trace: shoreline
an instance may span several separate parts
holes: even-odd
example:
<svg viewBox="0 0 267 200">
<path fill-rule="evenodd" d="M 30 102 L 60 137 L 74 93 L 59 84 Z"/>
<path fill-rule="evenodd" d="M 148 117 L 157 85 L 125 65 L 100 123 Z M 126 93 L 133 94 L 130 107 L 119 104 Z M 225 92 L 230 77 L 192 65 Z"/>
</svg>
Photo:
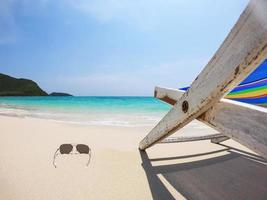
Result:
<svg viewBox="0 0 267 200">
<path fill-rule="evenodd" d="M 0 105 L 0 116 L 8 117 L 12 117 L 24 119 L 36 119 L 45 120 L 51 122 L 81 126 L 98 127 L 104 126 L 105 127 L 116 127 L 135 128 L 146 129 L 148 130 L 153 128 L 160 120 L 166 113 L 166 111 L 156 115 L 151 113 L 132 113 L 128 114 L 119 112 L 117 113 L 107 112 L 106 114 L 102 112 L 96 113 L 78 113 L 80 112 L 70 113 L 72 112 L 62 113 L 57 111 L 45 110 L 32 109 L 11 105 L 6 106 Z M 194 128 L 196 132 L 199 132 L 198 129 L 207 129 L 208 132 L 217 133 L 214 130 L 200 123 L 195 119 L 191 124 L 187 125 L 191 128 Z"/>
<path fill-rule="evenodd" d="M 72 102 L 71 104 L 72 108 L 68 108 L 69 105 L 61 107 L 57 101 L 53 101 L 55 107 L 50 107 L 47 105 L 34 105 L 34 103 L 37 103 L 36 100 L 32 101 L 31 104 L 27 105 L 0 104 L 0 115 L 4 116 L 8 116 L 26 118 L 31 118 L 44 119 L 52 121 L 75 124 L 85 125 L 108 126 L 131 127 L 145 127 L 152 126 L 155 124 L 166 114 L 167 110 L 159 110 L 153 111 L 150 109 L 143 111 L 142 107 L 138 107 L 139 103 L 131 102 L 132 106 L 136 107 L 136 109 L 131 108 L 130 110 L 121 108 L 120 101 L 118 101 L 105 105 L 88 105 L 88 107 L 84 105 L 80 109 L 80 102 Z M 85 102 L 90 104 L 91 99 L 86 98 Z M 166 106 L 163 102 L 158 104 L 162 106 Z M 140 101 L 142 102 L 142 98 L 140 97 Z M 112 108 L 108 107 L 110 106 L 115 106 Z M 25 98 L 19 98 L 22 99 L 25 101 Z M 155 107 L 155 105 L 151 104 Z M 75 108 L 73 107 L 75 104 Z"/>
</svg>

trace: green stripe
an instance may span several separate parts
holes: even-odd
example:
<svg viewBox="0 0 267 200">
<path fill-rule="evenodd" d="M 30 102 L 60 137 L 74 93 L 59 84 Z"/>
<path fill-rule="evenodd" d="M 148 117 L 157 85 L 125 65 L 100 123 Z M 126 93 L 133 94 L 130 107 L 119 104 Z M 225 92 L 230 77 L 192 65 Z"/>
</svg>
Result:
<svg viewBox="0 0 267 200">
<path fill-rule="evenodd" d="M 267 85 L 264 86 L 253 88 L 248 89 L 240 91 L 234 92 L 229 93 L 228 95 L 234 95 L 247 93 L 261 90 L 266 89 L 267 89 Z"/>
</svg>

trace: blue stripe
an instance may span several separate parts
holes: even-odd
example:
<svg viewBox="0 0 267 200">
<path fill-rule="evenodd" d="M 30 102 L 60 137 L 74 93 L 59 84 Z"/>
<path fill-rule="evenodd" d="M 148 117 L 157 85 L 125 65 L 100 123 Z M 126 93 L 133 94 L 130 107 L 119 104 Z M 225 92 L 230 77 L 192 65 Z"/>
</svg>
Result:
<svg viewBox="0 0 267 200">
<path fill-rule="evenodd" d="M 248 99 L 244 98 L 240 99 L 233 99 L 236 101 L 242 102 L 250 104 L 262 104 L 267 103 L 267 97 L 260 97 L 262 98 Z"/>
<path fill-rule="evenodd" d="M 260 80 L 266 78 L 267 78 L 267 60 L 265 60 L 261 65 L 260 64 L 258 68 L 257 66 L 257 69 L 248 76 L 241 84 L 241 85 L 244 84 L 249 83 Z"/>
<path fill-rule="evenodd" d="M 250 83 L 249 85 L 240 85 L 238 86 L 229 93 L 236 92 L 249 89 L 254 88 L 260 87 L 262 86 L 266 86 L 267 84 L 267 78 L 262 80 L 261 80 L 254 83 Z"/>
<path fill-rule="evenodd" d="M 190 88 L 189 87 L 186 87 L 182 88 L 178 88 L 181 90 L 186 91 Z"/>
</svg>

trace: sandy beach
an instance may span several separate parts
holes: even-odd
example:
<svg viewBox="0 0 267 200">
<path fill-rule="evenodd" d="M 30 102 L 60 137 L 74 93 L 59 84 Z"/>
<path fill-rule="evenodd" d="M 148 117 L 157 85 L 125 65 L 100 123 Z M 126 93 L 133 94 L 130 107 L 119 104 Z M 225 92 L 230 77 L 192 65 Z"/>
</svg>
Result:
<svg viewBox="0 0 267 200">
<path fill-rule="evenodd" d="M 39 199 L 149 199 L 181 199 L 185 198 L 192 199 L 263 199 L 267 193 L 266 187 L 267 183 L 266 177 L 267 173 L 266 163 L 255 154 L 244 147 L 233 141 L 229 140 L 220 145 L 213 144 L 208 141 L 203 141 L 174 144 L 159 144 L 149 149 L 145 152 L 139 152 L 138 143 L 152 127 L 138 128 L 102 126 L 85 126 L 54 122 L 42 119 L 24 118 L 1 116 L 0 121 L 1 130 L 0 139 L 0 199 L 20 200 Z M 86 167 L 88 155 L 64 155 L 57 157 L 57 169 L 52 164 L 54 152 L 62 143 L 83 143 L 89 145 L 92 151 L 90 165 Z M 214 132 L 200 123 L 194 122 L 194 126 L 199 125 L 198 128 L 186 127 L 179 133 L 187 135 L 196 130 L 203 132 Z"/>
<path fill-rule="evenodd" d="M 7 0 L 0 2 L 0 177 L 0 200 L 184 200 L 267 200 L 267 0 L 205 1 L 133 1 L 115 0 L 104 1 L 94 0 L 89 1 L 79 0 L 58 1 L 44 0 Z"/>
</svg>

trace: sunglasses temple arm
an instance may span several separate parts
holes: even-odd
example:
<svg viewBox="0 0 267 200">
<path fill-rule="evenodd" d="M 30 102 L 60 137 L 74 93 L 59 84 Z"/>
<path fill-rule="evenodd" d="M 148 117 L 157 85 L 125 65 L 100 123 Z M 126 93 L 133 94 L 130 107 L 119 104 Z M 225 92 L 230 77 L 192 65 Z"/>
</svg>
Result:
<svg viewBox="0 0 267 200">
<path fill-rule="evenodd" d="M 88 167 L 91 159 L 91 150 L 89 150 L 88 157 L 87 167 Z"/>
<path fill-rule="evenodd" d="M 58 155 L 59 147 L 54 154 L 53 160 L 53 164 L 55 168 L 57 168 L 55 160 L 56 160 L 56 156 Z"/>
</svg>

